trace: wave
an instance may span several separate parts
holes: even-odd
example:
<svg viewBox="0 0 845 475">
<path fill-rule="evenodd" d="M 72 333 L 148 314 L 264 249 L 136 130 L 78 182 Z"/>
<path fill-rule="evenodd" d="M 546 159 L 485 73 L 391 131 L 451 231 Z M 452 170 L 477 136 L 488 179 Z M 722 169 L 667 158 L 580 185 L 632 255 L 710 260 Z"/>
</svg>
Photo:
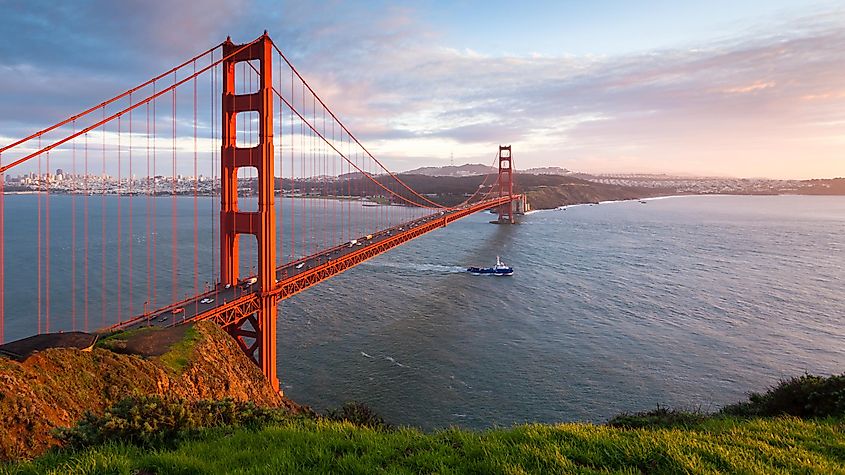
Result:
<svg viewBox="0 0 845 475">
<path fill-rule="evenodd" d="M 395 365 L 404 368 L 408 366 L 402 364 L 398 362 L 393 358 L 389 356 L 385 356 L 385 359 L 389 361 Z"/>
</svg>

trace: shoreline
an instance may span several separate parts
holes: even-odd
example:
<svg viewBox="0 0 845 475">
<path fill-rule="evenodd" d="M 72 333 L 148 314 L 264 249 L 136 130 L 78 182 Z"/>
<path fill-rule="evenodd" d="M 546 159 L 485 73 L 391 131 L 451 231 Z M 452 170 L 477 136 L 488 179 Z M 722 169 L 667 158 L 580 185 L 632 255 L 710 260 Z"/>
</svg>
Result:
<svg viewBox="0 0 845 475">
<path fill-rule="evenodd" d="M 568 208 L 608 204 L 650 201 L 656 201 L 669 199 L 688 198 L 721 197 L 777 197 L 784 196 L 807 197 L 818 197 L 845 196 L 841 195 L 826 195 L 804 194 L 793 193 L 771 194 L 759 195 L 761 194 L 739 194 L 716 193 L 712 194 L 684 194 L 660 196 L 619 200 L 609 200 L 594 202 L 587 202 L 562 205 L 554 208 L 534 209 L 525 213 L 527 215 L 539 212 L 560 211 Z"/>
</svg>

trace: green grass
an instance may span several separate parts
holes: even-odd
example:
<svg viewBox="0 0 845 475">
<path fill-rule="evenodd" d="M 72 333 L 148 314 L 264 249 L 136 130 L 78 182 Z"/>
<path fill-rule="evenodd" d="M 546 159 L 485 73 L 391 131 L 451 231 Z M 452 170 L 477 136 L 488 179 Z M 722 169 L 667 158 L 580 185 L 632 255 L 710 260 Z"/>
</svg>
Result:
<svg viewBox="0 0 845 475">
<path fill-rule="evenodd" d="M 295 418 L 258 429 L 220 428 L 205 430 L 169 449 L 152 449 L 115 443 L 79 451 L 53 452 L 33 462 L 1 467 L 3 473 L 78 473 L 83 474 L 106 473 L 122 474 L 151 473 L 183 474 L 250 473 L 586 473 L 845 473 L 845 422 L 841 419 L 803 420 L 790 417 L 744 420 L 731 417 L 716 417 L 685 428 L 646 428 L 632 429 L 590 424 L 529 425 L 479 432 L 453 429 L 427 434 L 414 429 L 380 430 L 322 419 Z"/>
<path fill-rule="evenodd" d="M 192 326 L 186 330 L 184 337 L 178 342 L 170 346 L 167 352 L 159 357 L 159 361 L 165 366 L 171 369 L 177 373 L 181 373 L 190 361 L 196 344 L 201 337 L 199 332 Z"/>
<path fill-rule="evenodd" d="M 192 353 L 196 342 L 200 340 L 201 334 L 192 326 L 186 330 L 184 337 L 176 343 L 170 346 L 167 352 L 158 357 L 159 361 L 166 367 L 172 370 L 178 374 L 186 367 L 191 359 Z M 160 329 L 155 327 L 142 327 L 134 329 L 119 331 L 105 336 L 97 341 L 96 347 L 119 352 L 125 350 L 127 343 L 131 337 L 149 332 L 160 331 Z"/>
<path fill-rule="evenodd" d="M 111 350 L 114 349 L 115 345 L 125 344 L 131 336 L 155 330 L 155 327 L 139 327 L 139 328 L 128 330 L 119 330 L 105 335 L 99 338 L 95 345 L 96 348 L 102 348 Z"/>
</svg>

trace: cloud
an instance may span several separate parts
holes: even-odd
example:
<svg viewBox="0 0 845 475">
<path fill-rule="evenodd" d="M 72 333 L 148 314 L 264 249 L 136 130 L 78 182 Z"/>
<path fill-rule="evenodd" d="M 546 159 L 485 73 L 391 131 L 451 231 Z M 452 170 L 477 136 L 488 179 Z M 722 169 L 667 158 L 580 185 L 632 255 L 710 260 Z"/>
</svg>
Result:
<svg viewBox="0 0 845 475">
<path fill-rule="evenodd" d="M 367 138 L 378 140 L 400 132 L 421 138 L 449 140 L 458 143 L 494 146 L 498 142 L 517 142 L 539 162 L 571 153 L 571 167 L 578 169 L 578 159 L 601 156 L 609 168 L 617 157 L 619 163 L 651 161 L 672 171 L 715 172 L 758 175 L 774 168 L 765 163 L 779 161 L 778 173 L 801 174 L 797 160 L 831 163 L 830 154 L 840 154 L 837 141 L 824 142 L 816 124 L 841 121 L 845 116 L 845 104 L 840 83 L 845 73 L 845 33 L 832 18 L 845 19 L 841 11 L 823 16 L 799 19 L 768 32 L 759 32 L 691 50 L 666 50 L 622 57 L 605 58 L 491 57 L 457 49 L 425 46 L 421 41 L 401 50 L 386 44 L 372 51 L 364 65 L 345 64 L 354 71 L 349 78 L 335 76 L 332 90 L 343 91 L 353 87 L 362 99 L 355 102 L 354 115 L 383 125 Z M 328 103 L 344 106 L 344 97 L 330 97 Z M 683 156 L 693 157 L 685 164 Z"/>
<path fill-rule="evenodd" d="M 614 57 L 482 54 L 458 45 L 444 44 L 443 35 L 413 8 L 374 4 L 227 1 L 206 2 L 89 2 L 78 5 L 40 1 L 6 1 L 0 29 L 19 41 L 0 44 L 0 97 L 3 109 L 17 112 L 0 117 L 0 134 L 7 136 L 48 124 L 140 82 L 232 34 L 236 42 L 251 40 L 265 28 L 325 101 L 377 155 L 384 154 L 399 169 L 401 156 L 446 160 L 450 150 L 462 152 L 458 160 L 484 161 L 498 143 L 513 143 L 520 152 L 521 166 L 561 165 L 572 169 L 630 167 L 699 173 L 760 175 L 759 166 L 780 174 L 801 174 L 795 155 L 807 163 L 818 160 L 813 172 L 835 173 L 841 141 L 829 125 L 845 121 L 845 93 L 840 83 L 845 74 L 845 9 L 785 19 L 782 24 L 743 32 L 736 37 L 689 48 L 668 49 Z"/>
</svg>

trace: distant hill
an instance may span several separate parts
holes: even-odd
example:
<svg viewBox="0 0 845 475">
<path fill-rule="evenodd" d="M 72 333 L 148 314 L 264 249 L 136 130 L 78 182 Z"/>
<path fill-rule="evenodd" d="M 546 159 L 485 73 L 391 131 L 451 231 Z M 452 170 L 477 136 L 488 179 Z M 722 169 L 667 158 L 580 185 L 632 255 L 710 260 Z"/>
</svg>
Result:
<svg viewBox="0 0 845 475">
<path fill-rule="evenodd" d="M 530 174 L 519 171 L 515 186 L 515 193 L 525 193 L 532 209 L 549 209 L 561 206 L 582 203 L 592 203 L 610 200 L 632 199 L 669 194 L 666 190 L 650 189 L 595 183 L 567 176 L 540 174 Z M 401 179 L 417 192 L 430 196 L 438 203 L 450 206 L 460 203 L 470 194 L 474 192 L 485 179 L 488 186 L 497 182 L 497 172 L 483 177 L 478 176 L 450 177 L 400 174 Z"/>
<path fill-rule="evenodd" d="M 498 172 L 497 167 L 493 167 L 480 164 L 466 164 L 458 166 L 428 167 L 424 167 L 401 173 L 409 175 L 441 176 L 452 177 L 475 176 Z M 517 168 L 517 173 L 539 175 L 559 175 L 563 176 L 573 174 L 570 170 L 558 167 L 539 167 L 522 170 Z"/>
<path fill-rule="evenodd" d="M 466 164 L 458 166 L 428 167 L 424 167 L 401 173 L 408 175 L 443 176 L 452 177 L 475 176 L 498 172 L 497 168 L 492 167 L 480 164 Z"/>
</svg>

